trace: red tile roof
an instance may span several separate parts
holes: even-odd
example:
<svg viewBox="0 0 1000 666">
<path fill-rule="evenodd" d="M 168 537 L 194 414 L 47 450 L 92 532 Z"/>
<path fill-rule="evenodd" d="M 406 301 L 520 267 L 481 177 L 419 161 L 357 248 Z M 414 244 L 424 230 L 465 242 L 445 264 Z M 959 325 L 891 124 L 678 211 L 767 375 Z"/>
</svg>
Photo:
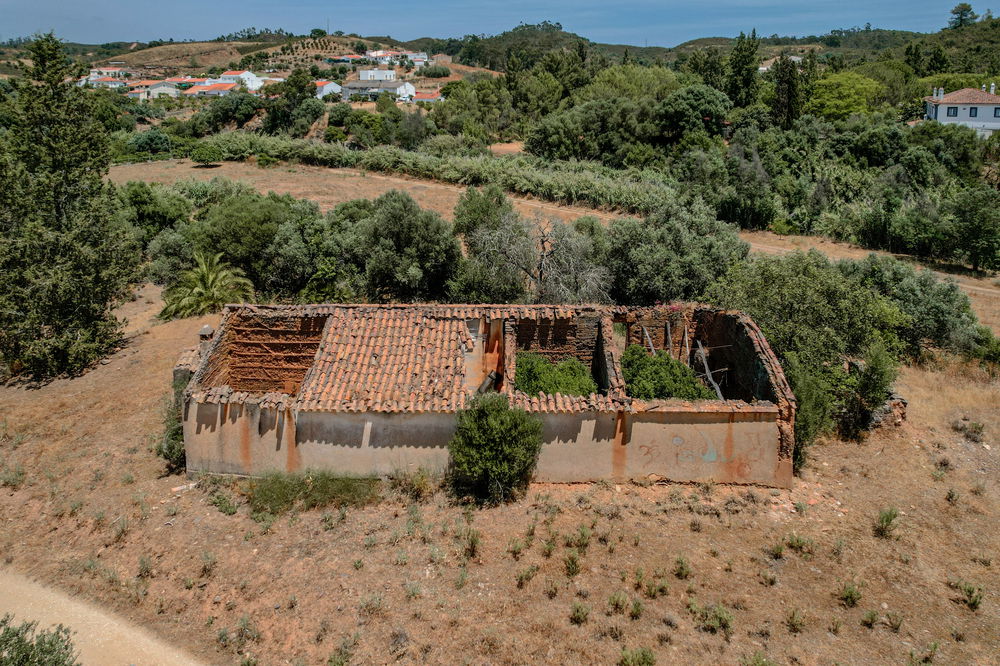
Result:
<svg viewBox="0 0 1000 666">
<path fill-rule="evenodd" d="M 428 100 L 441 99 L 441 95 L 440 92 L 425 92 L 417 91 L 414 96 L 414 100 Z"/>
<path fill-rule="evenodd" d="M 935 104 L 955 105 L 953 104 L 992 105 L 1000 105 L 1000 95 L 991 94 L 980 89 L 974 88 L 965 88 L 945 94 L 942 98 L 935 98 L 932 96 L 925 97 L 924 100 Z"/>
<path fill-rule="evenodd" d="M 233 70 L 229 71 L 222 72 L 222 76 L 237 76 L 246 73 L 250 72 L 247 70 Z"/>
<path fill-rule="evenodd" d="M 308 411 L 353 412 L 453 412 L 464 408 L 480 378 L 466 376 L 468 352 L 476 352 L 472 366 L 478 375 L 485 361 L 484 338 L 474 338 L 468 321 L 503 321 L 503 390 L 513 405 L 534 412 L 568 413 L 696 409 L 681 400 L 646 403 L 627 397 L 617 349 L 610 345 L 602 347 L 593 338 L 588 353 L 604 348 L 609 385 L 606 395 L 597 393 L 588 396 L 528 395 L 515 389 L 515 351 L 521 347 L 517 329 L 526 320 L 544 321 L 569 320 L 592 331 L 610 330 L 613 317 L 632 322 L 661 321 L 667 311 L 692 325 L 694 313 L 706 311 L 690 303 L 639 309 L 614 306 L 500 305 L 345 305 L 333 304 L 277 306 L 227 305 L 221 326 L 205 354 L 195 364 L 186 353 L 180 365 L 197 368 L 187 393 L 194 402 L 221 403 L 246 403 Z M 750 336 L 772 382 L 785 380 L 761 332 L 746 315 L 736 315 Z M 740 409 L 748 403 L 737 400 L 718 403 L 713 409 Z"/>
</svg>

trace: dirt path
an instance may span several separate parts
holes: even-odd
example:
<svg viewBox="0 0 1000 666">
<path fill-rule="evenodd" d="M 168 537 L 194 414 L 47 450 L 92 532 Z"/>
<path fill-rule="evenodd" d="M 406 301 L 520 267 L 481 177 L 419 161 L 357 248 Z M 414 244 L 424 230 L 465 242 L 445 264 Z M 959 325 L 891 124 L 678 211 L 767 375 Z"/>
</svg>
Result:
<svg viewBox="0 0 1000 666">
<path fill-rule="evenodd" d="M 263 192 L 271 191 L 312 200 L 324 211 L 350 200 L 360 198 L 374 198 L 391 189 L 398 189 L 408 192 L 420 206 L 434 211 L 449 219 L 465 187 L 434 181 L 348 169 L 319 167 L 303 165 L 286 165 L 265 169 L 244 162 L 226 162 L 213 169 L 195 168 L 189 160 L 175 160 L 115 166 L 111 170 L 109 178 L 118 185 L 134 179 L 167 184 L 187 179 L 208 180 L 219 177 L 243 181 Z M 863 258 L 873 251 L 817 237 L 809 236 L 781 236 L 768 232 L 741 232 L 741 237 L 750 244 L 753 251 L 771 254 L 784 254 L 797 250 L 817 249 L 833 259 Z M 987 279 L 938 272 L 940 276 L 955 279 L 970 296 L 975 311 L 983 323 L 1000 334 L 1000 291 Z M 595 216 L 606 221 L 623 216 L 618 213 L 539 201 L 533 199 L 509 195 L 518 211 L 527 216 L 553 216 L 563 220 L 573 220 L 586 215 Z"/>
<path fill-rule="evenodd" d="M 36 621 L 41 629 L 60 624 L 68 627 L 74 632 L 73 639 L 83 665 L 98 664 L 111 666 L 133 664 L 141 666 L 199 666 L 202 662 L 196 661 L 178 649 L 155 637 L 144 629 L 122 618 L 105 611 L 93 604 L 79 600 L 29 579 L 8 569 L 0 569 L 0 615 L 12 612 L 17 622 Z"/>
</svg>

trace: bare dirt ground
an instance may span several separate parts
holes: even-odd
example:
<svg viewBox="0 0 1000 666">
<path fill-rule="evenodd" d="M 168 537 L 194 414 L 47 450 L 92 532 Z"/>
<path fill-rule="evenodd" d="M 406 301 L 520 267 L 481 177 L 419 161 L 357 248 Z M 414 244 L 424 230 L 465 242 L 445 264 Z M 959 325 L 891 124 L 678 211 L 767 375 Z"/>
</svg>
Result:
<svg viewBox="0 0 1000 666">
<path fill-rule="evenodd" d="M 455 205 L 466 188 L 444 183 L 348 169 L 334 169 L 301 165 L 282 165 L 262 170 L 251 163 L 226 162 L 212 169 L 196 168 L 190 161 L 178 160 L 114 166 L 109 177 L 113 182 L 122 183 L 132 180 L 166 183 L 192 178 L 203 180 L 221 177 L 244 181 L 261 191 L 270 191 L 314 200 L 324 211 L 351 199 L 376 197 L 391 189 L 405 190 L 423 207 L 439 213 L 447 219 L 451 219 Z M 866 257 L 871 251 L 813 236 L 780 236 L 770 232 L 742 232 L 741 236 L 749 243 L 754 251 L 777 254 L 814 248 L 835 259 Z M 982 322 L 1000 335 L 1000 286 L 996 278 L 986 278 L 963 274 L 948 273 L 949 277 L 956 279 L 968 293 Z M 527 216 L 555 217 L 565 220 L 572 220 L 584 215 L 593 215 L 607 221 L 619 217 L 618 213 L 540 201 L 522 197 L 510 196 L 518 211 Z M 496 144 L 492 148 L 497 154 L 517 150 L 517 144 Z"/>
<path fill-rule="evenodd" d="M 995 664 L 1000 650 L 1000 560 L 997 415 L 1000 386 L 975 368 L 951 363 L 903 370 L 899 390 L 910 399 L 910 420 L 901 427 L 876 434 L 863 444 L 830 442 L 814 446 L 811 463 L 790 491 L 725 486 L 597 484 L 533 486 L 524 502 L 466 513 L 440 492 L 420 503 L 395 495 L 367 508 L 286 515 L 269 527 L 253 521 L 246 506 L 230 517 L 212 506 L 208 488 L 189 488 L 184 476 L 167 476 L 150 448 L 161 432 L 160 410 L 175 357 L 214 316 L 158 324 L 159 290 L 147 286 L 121 312 L 130 319 L 128 345 L 80 378 L 57 380 L 39 387 L 0 386 L 2 470 L 23 469 L 21 486 L 0 488 L 0 549 L 8 566 L 122 615 L 209 663 L 236 663 L 238 649 L 265 664 L 322 663 L 347 641 L 356 663 L 615 663 L 622 648 L 652 648 L 661 663 L 734 664 L 758 651 L 781 664 L 904 664 L 937 644 L 936 664 Z M 567 538 L 582 526 L 593 528 L 576 576 L 566 575 Z M 729 631 L 708 632 L 691 609 L 719 603 L 732 615 Z M 871 525 L 880 508 L 897 506 L 902 514 L 891 539 L 874 537 Z M 963 416 L 986 425 L 983 442 L 968 441 L 949 426 Z M 949 584 L 960 579 L 983 587 L 985 597 L 976 611 Z M 478 553 L 464 563 L 462 532 L 468 522 L 483 535 Z M 845 583 L 856 583 L 862 597 L 852 608 L 837 599 Z M 569 622 L 574 603 L 590 609 L 583 625 Z M 608 599 L 621 592 L 628 601 L 623 612 L 614 611 Z M 879 616 L 870 629 L 861 623 L 868 611 Z M 525 545 L 515 560 L 511 545 L 517 540 Z M 241 506 L 239 493 L 224 490 Z M 772 552 L 783 541 L 781 558 Z"/>
<path fill-rule="evenodd" d="M 0 459 L 5 480 L 21 469 L 22 484 L 0 488 L 0 548 L 9 567 L 114 610 L 209 662 L 232 663 L 248 653 L 264 664 L 319 663 L 348 645 L 356 663 L 614 663 L 623 647 L 653 649 L 661 663 L 733 664 L 759 651 L 780 664 L 902 664 L 925 657 L 936 644 L 936 664 L 995 664 L 1000 653 L 1000 534 L 994 529 L 1000 508 L 998 430 L 1000 383 L 975 367 L 948 360 L 903 370 L 897 388 L 910 401 L 908 422 L 858 443 L 831 441 L 814 446 L 809 464 L 790 491 L 724 486 L 600 484 L 534 485 L 523 502 L 465 513 L 441 492 L 419 503 L 390 492 L 384 501 L 366 508 L 286 515 L 270 526 L 252 521 L 237 488 L 224 488 L 240 509 L 227 516 L 210 504 L 211 490 L 165 474 L 150 447 L 161 431 L 161 409 L 174 359 L 214 317 L 158 323 L 159 292 L 147 286 L 121 312 L 130 319 L 128 345 L 84 376 L 36 387 L 0 386 Z M 265 170 L 237 163 L 208 171 L 170 163 L 115 168 L 111 178 L 165 181 L 221 175 L 246 180 L 257 187 L 315 199 L 323 207 L 396 188 L 408 190 L 422 205 L 449 217 L 462 188 L 387 176 L 294 166 Z M 786 251 L 807 240 L 834 256 L 856 256 L 863 251 L 822 241 L 753 234 L 746 236 L 760 251 Z M 576 576 L 566 574 L 567 537 L 582 526 L 593 529 Z M 733 617 L 728 631 L 709 632 L 696 612 L 709 604 L 722 604 Z M 570 218 L 593 211 L 517 198 L 520 211 Z M 899 508 L 899 526 L 888 539 L 875 537 L 872 524 L 881 508 Z M 982 441 L 971 441 L 951 427 L 963 418 L 985 425 Z M 469 524 L 483 535 L 479 551 L 465 562 L 463 532 Z M 959 580 L 985 591 L 977 610 L 962 601 Z M 851 607 L 838 597 L 848 583 L 856 584 L 861 599 Z M 574 603 L 590 609 L 585 622 L 576 626 L 569 621 Z M 980 300 L 996 312 L 997 301 L 984 280 Z M 608 602 L 618 593 L 628 600 L 622 613 Z"/>
<path fill-rule="evenodd" d="M 94 604 L 71 598 L 59 591 L 40 584 L 7 569 L 0 568 L 0 614 L 13 614 L 16 622 L 33 621 L 42 629 L 61 624 L 71 630 L 80 661 L 85 666 L 95 665 L 124 666 L 131 664 L 166 666 L 198 666 L 198 662 L 187 656 L 179 649 L 154 636 L 146 630 L 101 609 Z"/>
</svg>

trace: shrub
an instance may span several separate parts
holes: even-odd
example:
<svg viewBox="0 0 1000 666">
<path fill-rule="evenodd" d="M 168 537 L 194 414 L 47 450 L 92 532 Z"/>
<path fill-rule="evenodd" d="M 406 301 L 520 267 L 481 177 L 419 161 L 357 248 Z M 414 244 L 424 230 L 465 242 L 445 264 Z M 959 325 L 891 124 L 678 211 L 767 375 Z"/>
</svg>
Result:
<svg viewBox="0 0 1000 666">
<path fill-rule="evenodd" d="M 618 663 L 619 666 L 655 666 L 656 660 L 654 653 L 649 648 L 639 648 L 630 651 L 623 649 Z"/>
<path fill-rule="evenodd" d="M 963 580 L 958 580 L 948 583 L 950 587 L 960 592 L 962 596 L 957 600 L 961 603 L 964 603 L 970 610 L 974 611 L 978 610 L 983 598 L 983 588 Z"/>
<path fill-rule="evenodd" d="M 631 345 L 625 350 L 621 360 L 622 371 L 626 384 L 626 391 L 631 397 L 646 400 L 677 398 L 688 400 L 715 399 L 716 395 L 700 382 L 692 370 L 679 361 L 670 357 L 666 351 L 658 350 L 654 356 L 638 345 Z"/>
<path fill-rule="evenodd" d="M 564 558 L 564 567 L 567 577 L 572 578 L 579 574 L 581 567 L 578 553 L 574 550 L 570 550 Z"/>
<path fill-rule="evenodd" d="M 542 426 L 540 419 L 520 409 L 510 407 L 507 396 L 491 393 L 474 398 L 466 409 L 458 413 L 456 434 L 449 444 L 449 475 L 454 491 L 460 495 L 470 495 L 478 501 L 493 503 L 508 501 L 521 494 L 526 489 L 536 465 L 542 442 L 541 436 Z"/>
<path fill-rule="evenodd" d="M 186 458 L 183 439 L 183 425 L 181 420 L 182 398 L 182 393 L 185 387 L 184 382 L 176 382 L 173 387 L 172 394 L 165 399 L 163 409 L 164 431 L 156 448 L 156 453 L 166 461 L 168 473 L 178 473 L 186 467 Z"/>
<path fill-rule="evenodd" d="M 538 572 L 540 568 L 538 565 L 532 565 L 518 572 L 516 576 L 516 583 L 518 588 L 523 588 Z"/>
<path fill-rule="evenodd" d="M 430 78 L 442 78 L 450 76 L 451 71 L 447 66 L 441 65 L 433 65 L 431 66 L 426 66 L 419 70 L 419 72 L 422 76 Z"/>
<path fill-rule="evenodd" d="M 371 478 L 343 476 L 324 470 L 308 470 L 302 473 L 269 472 L 260 478 L 247 481 L 243 487 L 253 513 L 276 515 L 295 509 L 305 510 L 327 506 L 365 505 L 374 501 L 379 497 L 379 480 Z"/>
<path fill-rule="evenodd" d="M 61 625 L 45 630 L 38 630 L 36 622 L 26 622 L 14 625 L 14 615 L 6 614 L 0 620 L 0 663 L 16 665 L 74 666 L 78 664 L 78 654 L 73 645 L 70 630 Z"/>
<path fill-rule="evenodd" d="M 571 610 L 570 619 L 571 623 L 578 626 L 586 623 L 589 617 L 590 609 L 589 607 L 579 602 L 574 602 Z"/>
<path fill-rule="evenodd" d="M 889 539 L 896 527 L 896 521 L 899 515 L 899 511 L 894 507 L 890 507 L 880 511 L 878 516 L 873 525 L 873 532 L 876 537 Z"/>
<path fill-rule="evenodd" d="M 845 582 L 842 587 L 838 595 L 839 600 L 847 607 L 855 607 L 862 597 L 860 585 L 856 584 L 853 582 Z"/>
<path fill-rule="evenodd" d="M 542 355 L 530 352 L 519 351 L 516 355 L 516 363 L 515 384 L 519 390 L 529 395 L 537 395 L 538 393 L 583 396 L 596 393 L 597 386 L 589 370 L 578 359 L 568 358 L 556 364 L 552 363 Z"/>
<path fill-rule="evenodd" d="M 191 151 L 191 160 L 201 166 L 207 166 L 222 161 L 224 157 L 223 153 L 219 148 L 212 144 L 208 143 L 200 143 Z"/>
<path fill-rule="evenodd" d="M 733 617 L 731 612 L 719 603 L 708 606 L 701 606 L 693 599 L 688 602 L 688 609 L 695 620 L 696 626 L 699 630 L 711 633 L 722 633 L 728 637 L 731 633 L 732 629 Z"/>
</svg>

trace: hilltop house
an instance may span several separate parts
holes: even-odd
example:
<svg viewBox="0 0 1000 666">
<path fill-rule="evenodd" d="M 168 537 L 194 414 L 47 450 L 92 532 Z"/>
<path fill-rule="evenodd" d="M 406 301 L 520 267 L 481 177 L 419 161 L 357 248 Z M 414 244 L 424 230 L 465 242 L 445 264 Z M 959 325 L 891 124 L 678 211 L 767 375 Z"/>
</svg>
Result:
<svg viewBox="0 0 1000 666">
<path fill-rule="evenodd" d="M 330 94 L 335 95 L 340 95 L 342 89 L 340 85 L 332 81 L 320 80 L 322 81 L 314 81 L 316 88 L 316 98 L 321 99 Z"/>
<path fill-rule="evenodd" d="M 396 81 L 396 74 L 395 70 L 389 69 L 385 70 L 381 69 L 367 69 L 365 70 L 359 70 L 359 79 L 362 81 Z"/>
<path fill-rule="evenodd" d="M 251 475 L 318 468 L 359 475 L 383 475 L 414 468 L 444 469 L 448 458 L 447 444 L 456 430 L 456 415 L 477 394 L 500 391 L 512 405 L 537 415 L 543 424 L 543 446 L 534 478 L 547 482 L 666 478 L 677 481 L 723 481 L 787 486 L 791 482 L 796 402 L 779 364 L 758 327 L 743 313 L 681 303 L 654 307 L 522 305 L 228 305 L 218 331 L 204 333 L 200 347 L 184 352 L 174 371 L 174 382 L 183 384 L 182 421 L 188 471 Z M 628 344 L 664 352 L 698 372 L 719 398 L 710 400 L 639 400 L 628 395 L 620 360 Z M 555 362 L 574 357 L 589 369 L 598 391 L 589 395 L 528 394 L 518 389 L 517 352 L 533 351 Z"/>
<path fill-rule="evenodd" d="M 176 98 L 180 94 L 176 85 L 172 83 L 162 80 L 140 80 L 129 84 L 129 91 L 126 93 L 129 98 L 141 101 L 165 96 Z"/>
<path fill-rule="evenodd" d="M 224 96 L 232 92 L 237 88 L 239 84 L 235 82 L 217 82 L 213 83 L 207 83 L 193 86 L 183 92 L 184 96 L 197 97 L 215 97 Z"/>
<path fill-rule="evenodd" d="M 219 77 L 220 82 L 231 83 L 241 83 L 248 91 L 255 91 L 260 89 L 263 85 L 262 79 L 252 72 L 245 70 L 224 71 Z"/>
<path fill-rule="evenodd" d="M 127 78 L 129 74 L 128 71 L 120 67 L 103 67 L 99 68 L 90 69 L 87 79 L 94 80 L 106 77 L 121 79 Z"/>
<path fill-rule="evenodd" d="M 924 98 L 925 106 L 925 119 L 932 120 L 947 124 L 959 124 L 976 130 L 981 136 L 988 137 L 995 131 L 1000 130 L 1000 96 L 996 95 L 996 86 L 994 82 L 987 93 L 985 85 L 981 89 L 969 88 L 962 89 L 945 94 L 943 87 L 935 89 L 932 95 Z"/>
<path fill-rule="evenodd" d="M 344 84 L 342 88 L 342 100 L 347 101 L 354 95 L 359 95 L 373 101 L 383 92 L 388 92 L 394 95 L 399 100 L 408 101 L 412 99 L 416 92 L 413 83 L 397 81 L 351 81 Z"/>
</svg>

